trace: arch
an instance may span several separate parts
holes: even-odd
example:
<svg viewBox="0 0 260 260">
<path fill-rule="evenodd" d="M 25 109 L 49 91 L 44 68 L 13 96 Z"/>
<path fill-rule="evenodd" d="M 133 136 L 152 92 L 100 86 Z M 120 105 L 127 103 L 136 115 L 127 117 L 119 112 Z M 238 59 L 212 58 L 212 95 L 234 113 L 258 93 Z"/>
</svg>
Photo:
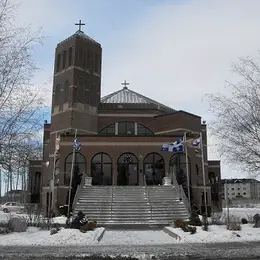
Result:
<svg viewBox="0 0 260 260">
<path fill-rule="evenodd" d="M 192 192 L 191 185 L 191 164 L 189 156 L 188 158 L 188 162 L 189 180 L 189 186 L 188 183 L 186 162 L 186 158 L 185 153 L 177 153 L 173 155 L 172 155 L 169 161 L 169 176 L 172 176 L 172 182 L 174 185 L 173 180 L 173 175 L 175 175 L 175 179 L 176 179 L 178 184 L 181 185 L 182 185 L 184 191 L 187 197 L 188 197 L 188 187 L 190 187 L 190 191 L 191 201 L 192 199 L 192 195 L 191 190 Z"/>
<path fill-rule="evenodd" d="M 111 136 L 115 135 L 115 124 L 110 124 L 112 125 L 109 125 L 103 128 L 99 133 L 99 135 L 107 135 L 105 136 L 110 135 L 110 136 L 113 135 Z"/>
<path fill-rule="evenodd" d="M 76 172 L 76 168 L 82 176 L 86 171 L 86 160 L 85 156 L 81 153 L 80 152 L 76 152 L 75 154 L 74 169 Z M 70 181 L 71 168 L 72 166 L 73 153 L 71 153 L 66 157 L 65 161 L 65 165 L 64 170 L 65 168 L 64 177 L 64 185 L 69 185 Z"/>
<path fill-rule="evenodd" d="M 165 163 L 163 158 L 160 154 L 156 153 L 149 153 L 151 154 L 147 154 L 143 161 L 144 167 L 144 172 L 146 179 L 146 184 L 149 185 L 157 185 L 162 184 L 162 180 L 165 176 Z"/>
<path fill-rule="evenodd" d="M 64 95 L 64 102 L 68 102 L 69 98 L 69 88 L 70 84 L 69 80 L 66 80 L 64 84 L 63 97 Z"/>
<path fill-rule="evenodd" d="M 120 155 L 117 161 L 117 169 L 118 173 L 117 180 L 117 185 L 138 185 L 139 183 L 139 177 L 138 164 L 138 160 L 137 156 L 132 153 L 124 153 Z"/>
<path fill-rule="evenodd" d="M 94 155 L 91 160 L 91 170 L 92 184 L 95 185 L 112 185 L 112 177 L 113 179 L 112 170 L 112 160 L 110 156 L 107 154 L 102 152 Z"/>
<path fill-rule="evenodd" d="M 120 121 L 122 122 L 118 122 L 118 135 L 125 136 L 131 136 L 135 135 L 135 122 L 131 121 Z"/>
<path fill-rule="evenodd" d="M 138 123 L 137 126 L 137 135 L 142 136 L 150 136 L 154 135 L 154 132 L 147 127 L 143 125 Z"/>
</svg>

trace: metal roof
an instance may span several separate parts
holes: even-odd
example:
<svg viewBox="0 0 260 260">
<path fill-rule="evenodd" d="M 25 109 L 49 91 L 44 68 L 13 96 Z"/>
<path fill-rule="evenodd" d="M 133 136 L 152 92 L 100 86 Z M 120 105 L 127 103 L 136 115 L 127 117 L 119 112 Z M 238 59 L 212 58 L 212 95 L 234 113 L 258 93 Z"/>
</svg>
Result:
<svg viewBox="0 0 260 260">
<path fill-rule="evenodd" d="M 100 43 L 99 43 L 92 38 L 85 34 L 83 31 L 79 30 L 77 31 L 72 35 L 67 38 L 59 43 L 58 45 L 60 45 L 76 37 L 85 38 L 83 39 L 89 40 L 97 44 L 98 45 L 100 45 Z"/>
<path fill-rule="evenodd" d="M 175 110 L 158 102 L 140 94 L 131 90 L 127 87 L 123 87 L 123 89 L 121 89 L 108 95 L 101 98 L 101 103 L 108 104 L 151 104 L 156 105 L 158 109 L 163 108 L 165 108 L 174 112 Z"/>
</svg>

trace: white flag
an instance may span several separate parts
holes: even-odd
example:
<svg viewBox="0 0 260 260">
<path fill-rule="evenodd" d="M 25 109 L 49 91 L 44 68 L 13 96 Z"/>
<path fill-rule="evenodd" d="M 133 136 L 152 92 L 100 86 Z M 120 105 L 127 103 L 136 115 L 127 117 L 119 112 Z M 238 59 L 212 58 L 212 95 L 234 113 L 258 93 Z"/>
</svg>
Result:
<svg viewBox="0 0 260 260">
<path fill-rule="evenodd" d="M 60 136 L 58 135 L 56 135 L 55 144 L 55 153 L 59 152 L 60 148 Z"/>
<path fill-rule="evenodd" d="M 195 138 L 197 139 L 189 139 L 183 142 L 184 146 L 185 144 L 186 146 L 191 148 L 198 149 L 200 148 L 200 138 Z"/>
</svg>

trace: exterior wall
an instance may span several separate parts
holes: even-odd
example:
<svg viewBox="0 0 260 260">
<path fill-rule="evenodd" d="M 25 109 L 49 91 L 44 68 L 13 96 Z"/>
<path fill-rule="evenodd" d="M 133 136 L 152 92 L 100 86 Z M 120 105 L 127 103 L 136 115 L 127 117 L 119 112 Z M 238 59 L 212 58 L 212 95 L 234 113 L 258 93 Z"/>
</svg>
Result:
<svg viewBox="0 0 260 260">
<path fill-rule="evenodd" d="M 166 115 L 161 115 L 157 116 L 154 113 L 150 114 L 148 110 L 146 116 L 142 115 L 142 117 L 139 112 L 134 110 L 131 113 L 122 115 L 117 113 L 115 110 L 113 116 L 109 115 L 105 116 L 106 115 L 99 116 L 98 129 L 100 131 L 105 127 L 117 122 L 123 121 L 127 121 L 136 122 L 141 124 L 149 128 L 157 134 L 172 135 L 176 135 L 176 129 L 182 129 L 183 134 L 183 129 L 187 129 L 191 131 L 200 132 L 201 126 L 201 118 L 182 111 Z"/>
</svg>

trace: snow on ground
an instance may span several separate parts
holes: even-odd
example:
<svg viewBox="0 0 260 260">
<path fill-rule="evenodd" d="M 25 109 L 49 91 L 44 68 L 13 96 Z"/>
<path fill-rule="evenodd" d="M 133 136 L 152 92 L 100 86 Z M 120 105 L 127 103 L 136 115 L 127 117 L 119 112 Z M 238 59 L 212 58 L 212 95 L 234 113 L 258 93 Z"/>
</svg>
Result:
<svg viewBox="0 0 260 260">
<path fill-rule="evenodd" d="M 105 231 L 103 239 L 100 242 L 100 244 L 105 245 L 121 245 L 125 244 L 129 245 L 129 244 L 133 245 L 148 244 L 157 244 L 174 243 L 175 239 L 168 235 L 164 232 L 160 230 L 161 231 L 150 231 L 152 230 L 140 231 L 118 231 L 114 230 L 116 231 Z"/>
<path fill-rule="evenodd" d="M 5 246 L 10 245 L 14 246 L 16 245 L 31 246 L 29 245 L 35 246 L 39 245 L 46 246 L 58 246 L 77 245 L 98 244 L 98 239 L 101 234 L 104 230 L 104 228 L 98 228 L 93 231 L 88 231 L 90 232 L 83 233 L 78 230 L 74 229 L 62 229 L 56 234 L 50 236 L 50 231 L 46 230 L 39 230 L 38 228 L 30 227 L 27 232 L 19 233 L 12 233 L 5 235 L 0 235 L 0 246 Z"/>
<path fill-rule="evenodd" d="M 104 228 L 98 228 L 94 231 L 83 233 L 78 230 L 62 228 L 57 234 L 51 235 L 49 230 L 41 230 L 37 228 L 29 227 L 27 232 L 21 233 L 13 233 L 5 235 L 0 235 L 0 246 L 7 245 L 22 245 L 26 246 L 30 245 L 57 246 L 80 245 L 94 245 L 98 244 L 102 245 L 136 245 L 159 244 L 195 243 L 207 243 L 228 242 L 251 241 L 260 241 L 260 228 L 253 228 L 253 224 L 241 225 L 242 229 L 241 231 L 231 231 L 227 230 L 225 225 L 209 225 L 209 231 L 203 231 L 202 227 L 197 227 L 197 233 L 192 235 L 188 232 L 184 232 L 178 228 L 168 227 L 168 229 L 178 235 L 182 239 L 178 240 L 168 235 L 161 230 L 145 230 L 139 231 L 129 230 L 125 231 L 121 230 L 107 230 L 104 234 L 103 239 L 98 243 L 98 239 L 104 230 Z M 247 218 L 251 217 L 255 214 L 260 212 L 260 208 L 230 208 L 229 211 L 230 216 L 241 218 Z M 57 223 L 64 224 L 66 221 L 66 217 L 62 216 L 51 219 L 53 223 Z M 10 214 L 0 212 L 0 222 L 6 222 L 10 219 Z M 227 213 L 227 209 L 223 209 L 222 217 L 225 217 Z M 29 217 L 25 214 L 16 214 L 20 216 Z M 238 233 L 241 237 L 237 237 Z"/>
<path fill-rule="evenodd" d="M 8 222 L 10 218 L 10 214 L 6 213 L 0 212 L 0 222 L 5 223 L 7 223 Z"/>
<path fill-rule="evenodd" d="M 209 226 L 209 231 L 204 231 L 201 227 L 197 227 L 197 233 L 196 233 L 192 235 L 188 232 L 184 232 L 179 228 L 167 227 L 167 229 L 173 232 L 182 238 L 179 240 L 175 240 L 175 243 L 207 243 L 228 242 L 251 241 L 259 241 L 260 239 L 260 228 L 253 228 L 253 224 L 244 224 L 246 225 L 242 225 L 242 230 L 240 231 L 231 231 L 226 229 L 226 225 L 213 225 Z M 237 233 L 238 234 L 242 237 L 237 237 Z"/>
</svg>

